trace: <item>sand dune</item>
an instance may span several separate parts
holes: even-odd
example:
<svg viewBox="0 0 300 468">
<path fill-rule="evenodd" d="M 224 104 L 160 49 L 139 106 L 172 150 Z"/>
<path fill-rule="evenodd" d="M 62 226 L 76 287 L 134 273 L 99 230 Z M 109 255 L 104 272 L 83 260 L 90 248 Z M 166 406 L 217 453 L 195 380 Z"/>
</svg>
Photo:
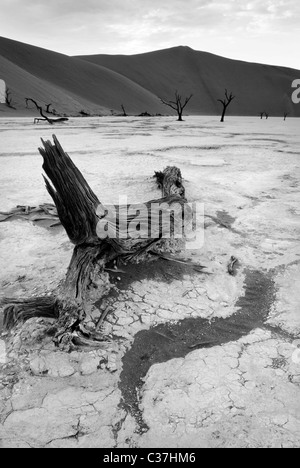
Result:
<svg viewBox="0 0 300 468">
<path fill-rule="evenodd" d="M 140 113 L 148 110 L 152 112 L 160 112 L 163 108 L 156 96 L 124 76 L 103 67 L 74 58 L 0 37 L 0 78 L 5 80 L 12 92 L 14 103 L 18 109 L 26 106 L 24 98 L 29 96 L 47 103 L 53 102 L 54 108 L 60 112 L 77 112 L 81 110 L 102 114 L 110 114 L 111 109 L 120 112 L 123 101 L 129 113 Z"/>
<path fill-rule="evenodd" d="M 267 110 L 270 114 L 281 116 L 285 111 L 295 116 L 300 116 L 300 107 L 293 104 L 291 100 L 292 91 L 291 86 L 293 80 L 300 77 L 300 71 L 280 67 L 263 65 L 231 60 L 208 53 L 196 51 L 188 47 L 177 47 L 170 49 L 132 56 L 117 56 L 101 55 L 81 57 L 83 59 L 109 68 L 129 78 L 155 94 L 165 98 L 172 96 L 173 89 L 179 89 L 185 96 L 193 92 L 194 96 L 188 107 L 189 112 L 204 114 L 214 114 L 219 112 L 220 105 L 216 100 L 223 95 L 225 87 L 233 91 L 237 98 L 230 110 L 233 115 L 257 115 L 260 111 Z"/>
<path fill-rule="evenodd" d="M 41 102 L 48 103 L 52 102 L 54 107 L 59 113 L 78 114 L 81 110 L 95 114 L 109 114 L 113 111 L 121 114 L 121 103 L 129 114 L 137 114 L 147 111 L 152 114 L 161 113 L 167 114 L 172 113 L 170 109 L 162 105 L 159 98 L 172 98 L 177 88 L 184 96 L 194 93 L 186 113 L 193 114 L 215 115 L 220 113 L 220 105 L 216 99 L 223 97 L 225 87 L 233 91 L 237 98 L 230 107 L 229 115 L 257 115 L 264 110 L 275 116 L 282 116 L 286 111 L 292 116 L 300 116 L 300 106 L 292 103 L 292 82 L 300 77 L 300 71 L 279 67 L 262 65 L 231 60 L 207 53 L 195 51 L 187 47 L 177 47 L 165 50 L 131 56 L 117 56 L 102 55 L 79 57 L 70 57 L 43 49 L 4 38 L 0 38 L 0 79 L 4 79 L 12 92 L 13 102 L 17 110 L 25 109 L 25 97 L 31 97 Z M 0 104 L 0 112 L 5 109 Z"/>
</svg>

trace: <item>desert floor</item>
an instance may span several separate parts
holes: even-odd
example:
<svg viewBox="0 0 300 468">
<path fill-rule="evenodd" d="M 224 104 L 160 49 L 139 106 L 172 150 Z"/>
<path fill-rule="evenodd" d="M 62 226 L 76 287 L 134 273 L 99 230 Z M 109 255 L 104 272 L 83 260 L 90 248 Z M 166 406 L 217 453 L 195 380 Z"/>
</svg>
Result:
<svg viewBox="0 0 300 468">
<path fill-rule="evenodd" d="M 0 119 L 0 211 L 9 210 L 17 205 L 36 205 L 51 201 L 42 178 L 42 160 L 37 150 L 41 138 L 50 139 L 54 132 L 103 203 L 118 203 L 120 195 L 127 196 L 129 202 L 140 202 L 161 197 L 151 175 L 169 165 L 179 165 L 184 176 L 187 198 L 205 207 L 205 241 L 179 254 L 207 267 L 205 274 L 167 262 L 135 267 L 111 277 L 120 293 L 110 301 L 111 309 L 102 330 L 108 341 L 99 350 L 75 350 L 69 354 L 57 350 L 50 339 L 40 340 L 49 321 L 36 318 L 15 329 L 13 336 L 0 337 L 0 447 L 181 447 L 298 447 L 300 438 L 300 154 L 299 122 L 295 119 L 228 118 L 223 126 L 216 117 L 187 117 L 182 124 L 175 117 L 129 118 L 100 118 L 72 119 L 64 126 L 33 125 L 31 118 Z M 62 228 L 49 229 L 25 220 L 14 220 L 0 225 L 1 296 L 18 298 L 50 293 L 64 277 L 72 252 L 72 246 Z M 228 275 L 227 266 L 232 254 L 238 259 L 237 276 Z M 93 307 L 90 312 L 91 327 L 99 318 L 99 311 Z"/>
</svg>

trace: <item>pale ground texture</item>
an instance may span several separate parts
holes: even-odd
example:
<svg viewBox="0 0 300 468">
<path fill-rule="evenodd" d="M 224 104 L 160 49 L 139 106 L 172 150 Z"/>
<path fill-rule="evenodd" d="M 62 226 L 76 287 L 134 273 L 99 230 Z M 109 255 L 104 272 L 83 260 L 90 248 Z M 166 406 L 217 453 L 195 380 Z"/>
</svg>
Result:
<svg viewBox="0 0 300 468">
<path fill-rule="evenodd" d="M 56 350 L 50 339 L 40 344 L 38 340 L 46 321 L 34 319 L 18 329 L 13 339 L 0 340 L 0 447 L 166 447 L 299 447 L 300 435 L 300 202 L 300 152 L 299 120 L 230 118 L 221 126 L 217 118 L 187 117 L 184 123 L 165 118 L 120 118 L 76 119 L 61 127 L 33 126 L 31 119 L 0 120 L 0 187 L 1 211 L 23 204 L 32 206 L 50 201 L 41 176 L 41 158 L 37 151 L 40 137 L 48 140 L 54 132 L 103 203 L 118 202 L 119 195 L 127 195 L 130 202 L 146 201 L 160 196 L 152 178 L 153 172 L 171 164 L 182 168 L 188 200 L 204 203 L 207 217 L 205 223 L 205 243 L 189 253 L 193 260 L 207 266 L 208 275 L 194 274 L 171 278 L 167 283 L 147 278 L 135 281 L 115 299 L 103 329 L 110 342 L 97 351 L 79 350 L 69 354 Z M 244 295 L 245 271 L 270 272 L 275 283 L 275 294 L 267 325 L 253 330 L 237 341 L 192 351 L 183 357 L 151 365 L 137 396 L 146 428 L 142 431 L 135 418 L 120 405 L 122 398 L 120 384 L 123 358 L 132 345 L 136 334 L 155 325 L 191 317 L 211 320 L 216 317 L 228 317 L 235 313 L 238 298 Z M 20 297 L 44 294 L 51 291 L 63 278 L 71 256 L 72 246 L 63 230 L 50 231 L 21 220 L 0 225 L 1 296 Z M 235 221 L 229 229 L 213 221 L 218 212 L 227 212 Z M 238 258 L 240 267 L 237 276 L 229 276 L 227 265 L 232 254 Z M 99 312 L 93 308 L 90 313 L 91 323 L 99 318 Z"/>
</svg>

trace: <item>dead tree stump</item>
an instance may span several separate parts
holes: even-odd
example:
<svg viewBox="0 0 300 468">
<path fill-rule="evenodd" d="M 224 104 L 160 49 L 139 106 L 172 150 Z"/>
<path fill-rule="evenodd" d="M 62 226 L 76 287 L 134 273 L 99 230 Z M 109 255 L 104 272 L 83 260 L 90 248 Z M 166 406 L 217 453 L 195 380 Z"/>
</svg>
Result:
<svg viewBox="0 0 300 468">
<path fill-rule="evenodd" d="M 179 168 L 173 166 L 169 166 L 162 172 L 155 172 L 155 177 L 157 181 L 158 186 L 162 191 L 162 196 L 164 197 L 174 195 L 184 198 L 185 196 L 185 190 L 183 184 L 183 180 L 181 172 Z"/>
<path fill-rule="evenodd" d="M 104 340 L 99 334 L 87 331 L 84 326 L 85 312 L 87 305 L 95 302 L 107 295 L 111 287 L 108 274 L 105 270 L 105 266 L 112 261 L 125 262 L 138 262 L 145 259 L 162 239 L 161 230 L 161 224 L 157 227 L 154 238 L 150 238 L 148 230 L 146 236 L 140 239 L 99 238 L 97 234 L 97 226 L 100 220 L 106 217 L 108 210 L 101 203 L 69 156 L 64 151 L 55 135 L 53 135 L 54 145 L 49 141 L 42 141 L 44 147 L 38 149 L 44 160 L 43 168 L 48 178 L 44 177 L 47 189 L 55 204 L 59 218 L 71 242 L 75 245 L 71 261 L 65 279 L 50 296 L 20 300 L 4 299 L 2 303 L 6 305 L 4 312 L 4 326 L 8 329 L 12 329 L 15 324 L 36 317 L 53 318 L 57 320 L 54 332 L 57 345 L 68 349 L 74 345 L 95 345 L 95 341 Z M 157 181 L 163 193 L 163 198 L 143 204 L 147 207 L 146 216 L 149 221 L 153 205 L 158 204 L 171 212 L 174 205 L 183 205 L 186 201 L 184 197 L 185 192 L 182 182 L 182 178 L 180 170 L 174 167 L 169 167 L 162 173 L 156 173 Z M 130 223 L 135 216 L 129 216 L 127 222 Z M 140 205 L 134 205 L 138 213 Z"/>
</svg>

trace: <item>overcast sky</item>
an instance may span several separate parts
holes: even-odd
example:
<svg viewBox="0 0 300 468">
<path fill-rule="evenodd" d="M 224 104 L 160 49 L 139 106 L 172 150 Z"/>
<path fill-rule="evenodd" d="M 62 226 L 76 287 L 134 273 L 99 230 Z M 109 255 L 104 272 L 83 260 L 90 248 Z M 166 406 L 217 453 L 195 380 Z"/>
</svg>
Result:
<svg viewBox="0 0 300 468">
<path fill-rule="evenodd" d="M 300 0 L 70 0 L 0 0 L 1 35 L 7 37 L 70 55 L 91 54 L 136 54 L 186 44 L 196 50 L 201 50 L 236 59 L 286 66 L 300 69 Z"/>
</svg>

